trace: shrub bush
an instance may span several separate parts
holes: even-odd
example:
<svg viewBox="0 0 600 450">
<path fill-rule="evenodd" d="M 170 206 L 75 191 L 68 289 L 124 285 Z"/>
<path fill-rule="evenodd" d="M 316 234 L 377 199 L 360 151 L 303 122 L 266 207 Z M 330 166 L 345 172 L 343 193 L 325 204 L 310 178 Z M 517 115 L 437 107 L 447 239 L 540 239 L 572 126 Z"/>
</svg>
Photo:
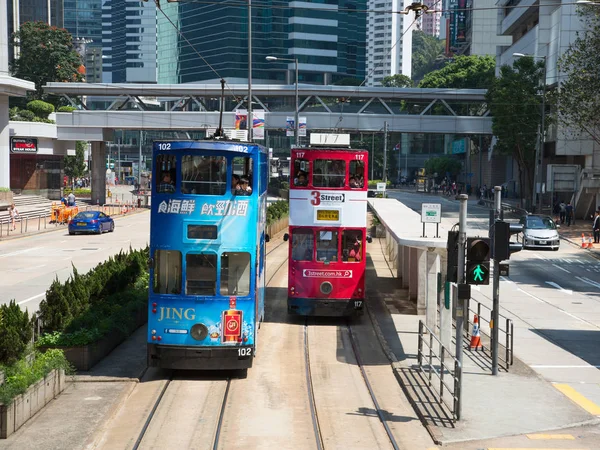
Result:
<svg viewBox="0 0 600 450">
<path fill-rule="evenodd" d="M 78 109 L 72 106 L 62 106 L 58 108 L 57 112 L 71 112 L 76 110 Z"/>
<path fill-rule="evenodd" d="M 368 183 L 368 188 L 375 188 L 377 187 L 377 183 L 380 183 L 384 181 L 382 180 L 369 180 Z M 386 182 L 386 188 L 389 188 L 391 184 L 391 182 L 392 181 L 388 180 Z"/>
<path fill-rule="evenodd" d="M 55 109 L 53 105 L 49 103 L 45 102 L 41 100 L 34 100 L 27 103 L 27 110 L 32 112 L 38 117 L 43 119 L 47 119 L 49 115 L 55 111 Z"/>
<path fill-rule="evenodd" d="M 7 304 L 0 305 L 0 364 L 5 365 L 9 365 L 14 363 L 24 355 L 26 349 L 32 338 L 32 322 L 27 311 L 22 310 L 13 299 Z"/>
<path fill-rule="evenodd" d="M 283 189 L 288 190 L 290 186 L 289 182 L 284 182 L 286 181 L 282 182 L 281 183 L 281 189 Z"/>
<path fill-rule="evenodd" d="M 267 225 L 270 225 L 276 221 L 288 215 L 289 215 L 289 202 L 284 200 L 280 200 L 273 203 L 267 207 L 267 213 L 266 215 Z"/>
<path fill-rule="evenodd" d="M 91 196 L 91 188 L 76 188 L 74 191 L 70 188 L 65 188 L 64 190 L 64 194 L 65 196 L 72 192 L 73 192 L 76 197 L 87 197 Z"/>
<path fill-rule="evenodd" d="M 26 121 L 31 122 L 36 118 L 35 114 L 31 111 L 27 110 L 18 110 L 17 115 L 16 115 L 14 120 L 19 121 Z"/>
</svg>

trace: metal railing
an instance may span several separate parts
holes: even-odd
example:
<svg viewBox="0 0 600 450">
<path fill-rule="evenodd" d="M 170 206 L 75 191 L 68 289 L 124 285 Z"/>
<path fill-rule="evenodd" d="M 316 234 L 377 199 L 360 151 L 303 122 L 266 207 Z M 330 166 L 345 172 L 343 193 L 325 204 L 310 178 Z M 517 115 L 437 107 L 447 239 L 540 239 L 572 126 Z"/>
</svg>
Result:
<svg viewBox="0 0 600 450">
<path fill-rule="evenodd" d="M 504 369 L 508 371 L 513 362 L 514 329 L 514 325 L 512 320 L 500 314 L 499 313 L 500 323 L 498 326 L 499 345 L 498 350 L 498 359 Z M 492 309 L 473 299 L 469 299 L 469 314 L 469 318 L 477 314 L 479 322 L 480 333 L 486 336 L 490 339 L 490 347 L 483 346 L 482 352 L 491 357 L 491 348 L 493 344 L 491 334 L 485 333 L 481 328 L 481 321 L 486 322 L 491 330 L 494 325 L 492 322 Z M 470 326 L 466 331 L 467 341 L 470 337 L 472 330 L 473 320 L 467 319 Z M 503 340 L 504 352 L 502 352 L 501 345 Z M 489 319 L 482 315 L 482 312 L 488 315 Z M 502 332 L 504 335 L 504 340 L 501 336 Z M 504 358 L 501 356 L 504 353 Z M 502 326 L 504 323 L 504 329 Z"/>
<path fill-rule="evenodd" d="M 454 420 L 460 420 L 461 385 L 462 371 L 461 364 L 426 325 L 421 321 L 419 321 L 418 352 L 418 365 L 421 370 L 428 378 L 429 386 L 433 387 L 432 376 L 435 374 L 439 380 L 438 390 L 432 389 L 440 396 L 436 399 L 440 405 L 444 404 L 451 412 Z M 451 401 L 447 401 L 444 397 L 444 389 L 450 396 Z M 449 386 L 446 382 L 449 377 L 452 381 L 452 386 Z M 427 347 L 428 351 L 424 353 L 423 346 Z M 425 333 L 428 333 L 429 339 L 425 338 Z M 441 350 L 438 351 L 439 355 L 436 352 L 436 348 Z M 424 359 L 428 362 L 424 365 Z M 434 340 L 437 342 L 434 347 Z"/>
</svg>

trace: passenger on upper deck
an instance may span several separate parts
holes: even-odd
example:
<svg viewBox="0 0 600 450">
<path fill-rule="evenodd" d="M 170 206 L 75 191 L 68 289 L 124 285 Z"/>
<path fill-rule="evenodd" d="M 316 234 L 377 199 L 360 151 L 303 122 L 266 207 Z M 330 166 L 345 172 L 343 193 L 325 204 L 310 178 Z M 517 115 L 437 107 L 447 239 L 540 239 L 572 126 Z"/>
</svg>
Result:
<svg viewBox="0 0 600 450">
<path fill-rule="evenodd" d="M 353 176 L 351 176 L 349 180 L 349 187 L 352 188 L 358 188 L 360 187 L 355 177 Z"/>
<path fill-rule="evenodd" d="M 236 190 L 236 195 L 244 195 L 248 196 L 252 194 L 252 189 L 249 185 L 249 178 L 246 176 L 242 176 L 240 179 L 240 190 Z"/>
<path fill-rule="evenodd" d="M 306 174 L 302 171 L 299 171 L 295 180 L 294 184 L 297 186 L 303 187 L 308 185 L 308 182 Z"/>
<path fill-rule="evenodd" d="M 232 181 L 231 185 L 232 193 L 236 195 L 239 195 L 241 191 L 240 181 L 240 177 L 238 175 L 234 174 L 232 176 Z"/>
<path fill-rule="evenodd" d="M 175 191 L 175 187 L 170 174 L 168 171 L 163 171 L 161 177 L 162 182 L 158 185 L 157 190 L 157 192 L 162 193 L 174 193 Z"/>
</svg>

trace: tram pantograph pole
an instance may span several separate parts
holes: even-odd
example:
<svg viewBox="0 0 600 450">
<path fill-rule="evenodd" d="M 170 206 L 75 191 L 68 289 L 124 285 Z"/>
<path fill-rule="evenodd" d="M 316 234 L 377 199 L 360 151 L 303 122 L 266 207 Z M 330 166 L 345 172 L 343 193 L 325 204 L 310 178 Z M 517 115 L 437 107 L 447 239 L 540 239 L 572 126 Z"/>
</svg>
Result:
<svg viewBox="0 0 600 450">
<path fill-rule="evenodd" d="M 467 205 L 468 195 L 462 194 L 457 197 L 460 203 L 459 216 L 458 254 L 457 273 L 457 283 L 461 284 L 465 283 L 465 255 L 466 241 L 467 219 Z M 455 340 L 456 342 L 455 355 L 462 368 L 463 358 L 463 338 L 464 316 L 468 314 L 467 305 L 467 300 L 458 300 L 456 304 L 456 325 Z M 457 409 L 457 416 L 461 418 L 462 400 L 461 402 L 462 395 L 460 395 L 458 400 Z M 460 378 L 458 383 L 462 383 L 462 378 Z M 460 385 L 459 389 L 462 393 L 462 388 Z"/>
</svg>

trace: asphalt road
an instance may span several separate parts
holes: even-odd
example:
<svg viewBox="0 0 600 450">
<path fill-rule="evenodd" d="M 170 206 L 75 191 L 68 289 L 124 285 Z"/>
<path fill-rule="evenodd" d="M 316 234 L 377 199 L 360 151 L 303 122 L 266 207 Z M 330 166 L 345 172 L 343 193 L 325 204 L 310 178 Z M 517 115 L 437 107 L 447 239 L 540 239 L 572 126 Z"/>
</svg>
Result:
<svg viewBox="0 0 600 450">
<path fill-rule="evenodd" d="M 127 252 L 130 246 L 135 249 L 144 248 L 149 241 L 149 212 L 146 211 L 122 217 L 115 217 L 115 232 L 98 235 L 69 235 L 65 226 L 53 231 L 2 242 L 0 248 L 0 304 L 7 303 L 13 298 L 22 308 L 27 308 L 29 312 L 36 311 L 48 288 L 55 278 L 64 281 L 71 275 L 73 266 L 81 273 L 85 273 L 102 261 L 122 250 Z"/>
</svg>

